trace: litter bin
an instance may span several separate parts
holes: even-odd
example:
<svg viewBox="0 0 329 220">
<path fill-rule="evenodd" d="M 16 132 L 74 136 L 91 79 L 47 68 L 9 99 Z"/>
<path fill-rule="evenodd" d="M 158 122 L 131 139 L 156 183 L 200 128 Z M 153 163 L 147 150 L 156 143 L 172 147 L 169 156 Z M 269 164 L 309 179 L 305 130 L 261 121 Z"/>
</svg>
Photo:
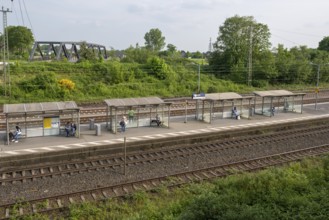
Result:
<svg viewBox="0 0 329 220">
<path fill-rule="evenodd" d="M 100 136 L 101 134 L 101 125 L 99 124 L 95 124 L 96 132 L 96 136 Z"/>
<path fill-rule="evenodd" d="M 95 122 L 94 124 L 95 120 L 94 119 L 90 119 L 89 128 L 89 130 L 91 130 L 95 129 L 95 124 L 94 126 Z"/>
</svg>

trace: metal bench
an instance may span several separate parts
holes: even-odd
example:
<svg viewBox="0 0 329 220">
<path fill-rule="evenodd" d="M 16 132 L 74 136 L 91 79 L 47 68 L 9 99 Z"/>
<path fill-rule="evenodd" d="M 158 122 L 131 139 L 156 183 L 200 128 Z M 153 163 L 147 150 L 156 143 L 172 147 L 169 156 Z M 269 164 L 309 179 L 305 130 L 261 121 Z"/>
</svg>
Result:
<svg viewBox="0 0 329 220">
<path fill-rule="evenodd" d="M 152 119 L 150 123 L 150 126 L 153 126 L 151 125 L 155 123 L 158 127 L 164 123 L 160 120 L 156 119 Z"/>
</svg>

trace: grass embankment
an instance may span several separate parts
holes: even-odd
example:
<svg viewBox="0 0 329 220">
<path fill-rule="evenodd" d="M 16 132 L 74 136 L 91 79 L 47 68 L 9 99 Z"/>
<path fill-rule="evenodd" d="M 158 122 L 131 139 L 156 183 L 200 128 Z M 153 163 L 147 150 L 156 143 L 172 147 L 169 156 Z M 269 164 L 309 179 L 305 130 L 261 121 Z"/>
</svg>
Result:
<svg viewBox="0 0 329 220">
<path fill-rule="evenodd" d="M 163 98 L 170 97 L 182 97 L 191 96 L 193 92 L 198 92 L 198 68 L 185 62 L 169 64 L 160 59 L 156 59 L 146 64 L 128 63 L 123 63 L 116 61 L 108 61 L 101 63 L 96 63 L 40 62 L 26 63 L 28 62 L 15 62 L 10 69 L 10 84 L 5 87 L 3 82 L 0 85 L 0 91 L 3 95 L 6 88 L 7 98 L 1 97 L 0 103 L 20 103 L 50 101 L 56 101 L 73 100 L 79 103 L 80 102 L 100 101 L 105 99 L 116 98 L 137 97 L 158 96 Z M 200 88 L 201 92 L 209 93 L 220 92 L 228 92 L 247 93 L 255 90 L 282 89 L 297 89 L 304 90 L 308 88 L 314 89 L 314 86 L 300 85 L 279 85 L 256 88 L 223 80 L 213 75 L 206 65 L 201 66 L 200 83 Z"/>
</svg>

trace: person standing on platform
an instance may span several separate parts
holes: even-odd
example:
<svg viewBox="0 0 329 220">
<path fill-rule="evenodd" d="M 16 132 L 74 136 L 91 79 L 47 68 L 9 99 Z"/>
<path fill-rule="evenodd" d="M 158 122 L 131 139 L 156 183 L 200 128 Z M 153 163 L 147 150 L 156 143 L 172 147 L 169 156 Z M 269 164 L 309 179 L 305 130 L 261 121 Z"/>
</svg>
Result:
<svg viewBox="0 0 329 220">
<path fill-rule="evenodd" d="M 239 118 L 239 114 L 235 106 L 234 106 L 232 110 L 233 117 L 238 120 Z"/>
<path fill-rule="evenodd" d="M 76 125 L 73 121 L 71 124 L 71 128 L 72 136 L 75 136 L 76 132 Z"/>
<path fill-rule="evenodd" d="M 129 123 L 132 124 L 134 119 L 134 115 L 135 113 L 133 109 L 130 109 L 128 112 Z"/>
<path fill-rule="evenodd" d="M 126 128 L 127 120 L 125 116 L 124 115 L 120 121 L 120 123 L 119 123 L 121 128 L 121 132 L 125 132 Z"/>
<path fill-rule="evenodd" d="M 66 136 L 67 137 L 69 137 L 71 129 L 70 122 L 67 122 L 65 126 Z"/>
</svg>

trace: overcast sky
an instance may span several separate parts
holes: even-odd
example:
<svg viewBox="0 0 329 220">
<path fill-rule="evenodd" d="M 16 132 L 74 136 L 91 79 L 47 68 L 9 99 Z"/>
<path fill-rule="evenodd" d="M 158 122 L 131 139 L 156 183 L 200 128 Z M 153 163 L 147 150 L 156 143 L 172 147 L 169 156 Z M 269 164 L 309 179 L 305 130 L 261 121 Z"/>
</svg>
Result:
<svg viewBox="0 0 329 220">
<path fill-rule="evenodd" d="M 282 44 L 288 48 L 301 45 L 305 45 L 311 48 L 317 48 L 318 44 L 325 36 L 329 36 L 329 0 L 193 0 L 96 0 L 92 1 L 88 0 L 14 0 L 12 4 L 9 0 L 0 0 L 1 5 L 12 10 L 12 13 L 8 13 L 8 25 L 24 25 L 33 30 L 36 40 L 43 41 L 85 41 L 99 44 L 116 49 L 125 49 L 137 43 L 142 47 L 145 43 L 144 36 L 150 29 L 157 28 L 161 30 L 166 42 L 175 45 L 178 50 L 207 52 L 211 37 L 213 44 L 218 36 L 219 26 L 223 25 L 224 20 L 235 15 L 244 16 L 253 16 L 257 22 L 268 25 L 271 33 L 271 42 L 273 47 Z"/>
</svg>

